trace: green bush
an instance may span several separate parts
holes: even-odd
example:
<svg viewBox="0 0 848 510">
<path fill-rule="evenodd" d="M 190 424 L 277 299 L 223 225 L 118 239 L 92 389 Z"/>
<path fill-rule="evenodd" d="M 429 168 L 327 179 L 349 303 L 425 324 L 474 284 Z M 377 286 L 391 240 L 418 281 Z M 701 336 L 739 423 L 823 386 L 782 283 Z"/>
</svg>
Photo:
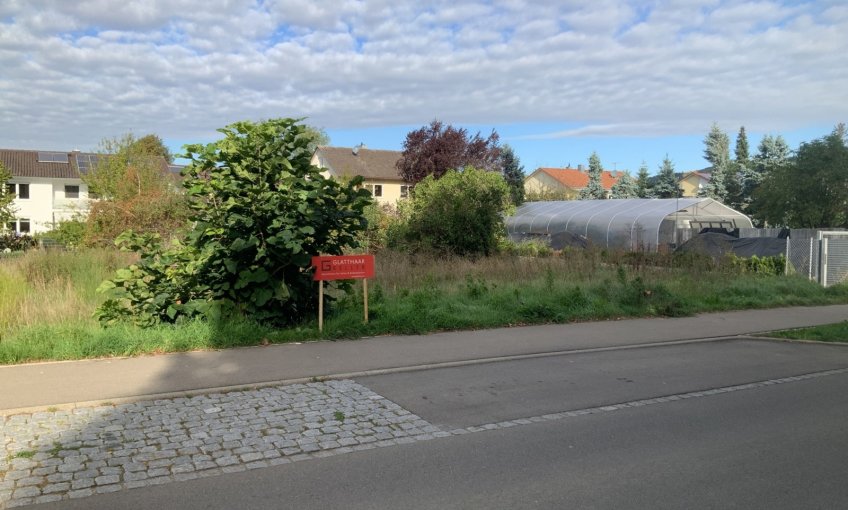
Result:
<svg viewBox="0 0 848 510">
<path fill-rule="evenodd" d="M 731 254 L 730 259 L 731 266 L 736 270 L 742 273 L 750 273 L 771 276 L 784 275 L 786 268 L 786 260 L 783 255 L 767 257 L 759 257 L 755 255 L 749 258 L 738 257 Z"/>
<path fill-rule="evenodd" d="M 156 235 L 138 236 L 130 234 L 120 237 L 126 246 L 141 252 L 141 262 L 119 272 L 114 280 L 104 282 L 101 288 L 112 295 L 98 310 L 98 318 L 105 323 L 127 318 L 144 325 L 160 322 L 173 322 L 184 316 L 234 314 L 259 322 L 280 324 L 297 322 L 316 311 L 315 288 L 310 268 L 312 255 L 340 255 L 345 248 L 357 246 L 359 233 L 367 228 L 363 210 L 371 201 L 367 191 L 359 188 L 361 177 L 343 184 L 323 176 L 318 168 L 311 165 L 310 134 L 296 119 L 274 119 L 258 123 L 239 122 L 220 130 L 226 137 L 209 145 L 189 145 L 187 151 L 192 163 L 185 169 L 183 185 L 190 200 L 192 227 L 183 241 L 163 250 Z"/>
<path fill-rule="evenodd" d="M 496 251 L 498 238 L 503 235 L 503 212 L 509 204 L 509 190 L 501 174 L 468 167 L 460 171 L 450 170 L 437 180 L 431 175 L 422 180 L 414 189 L 404 236 L 412 249 L 422 249 L 441 254 L 470 255 L 490 255 Z"/>
<path fill-rule="evenodd" d="M 74 219 L 60 222 L 51 230 L 43 233 L 38 236 L 40 239 L 53 241 L 66 247 L 73 248 L 81 246 L 84 240 L 86 233 L 86 222 L 78 219 Z"/>
</svg>

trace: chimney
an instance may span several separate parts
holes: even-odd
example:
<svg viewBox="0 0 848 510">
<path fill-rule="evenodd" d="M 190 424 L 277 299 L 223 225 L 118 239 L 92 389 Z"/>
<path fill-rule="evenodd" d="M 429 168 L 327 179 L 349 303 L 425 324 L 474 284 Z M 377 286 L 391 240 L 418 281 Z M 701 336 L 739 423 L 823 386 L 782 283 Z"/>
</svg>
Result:
<svg viewBox="0 0 848 510">
<path fill-rule="evenodd" d="M 583 170 L 584 172 L 584 165 L 582 164 L 578 164 L 578 165 L 577 169 L 582 172 Z"/>
<path fill-rule="evenodd" d="M 355 146 L 352 150 L 353 155 L 357 156 L 360 150 L 360 149 L 367 148 L 365 144 L 361 142 L 359 145 Z"/>
</svg>

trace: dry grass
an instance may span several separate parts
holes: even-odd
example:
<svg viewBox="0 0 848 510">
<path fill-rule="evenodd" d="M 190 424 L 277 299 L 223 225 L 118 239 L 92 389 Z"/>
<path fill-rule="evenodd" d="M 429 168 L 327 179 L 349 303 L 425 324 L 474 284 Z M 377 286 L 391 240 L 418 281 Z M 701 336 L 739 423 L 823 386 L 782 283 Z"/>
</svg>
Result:
<svg viewBox="0 0 848 510">
<path fill-rule="evenodd" d="M 15 328 L 89 319 L 94 309 L 102 299 L 95 291 L 100 282 L 112 276 L 117 268 L 125 266 L 137 257 L 133 254 L 121 252 L 111 249 L 93 249 L 73 252 L 36 250 L 0 258 L 0 333 Z"/>
</svg>

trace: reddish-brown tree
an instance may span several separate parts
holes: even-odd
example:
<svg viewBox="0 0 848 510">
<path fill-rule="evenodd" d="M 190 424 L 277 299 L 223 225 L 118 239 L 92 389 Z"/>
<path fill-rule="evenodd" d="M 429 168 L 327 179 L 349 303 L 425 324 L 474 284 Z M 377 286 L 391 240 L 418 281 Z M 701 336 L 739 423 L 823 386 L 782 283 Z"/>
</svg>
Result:
<svg viewBox="0 0 848 510">
<path fill-rule="evenodd" d="M 471 137 L 465 128 L 456 128 L 451 125 L 445 126 L 441 121 L 435 120 L 429 125 L 408 133 L 403 145 L 402 155 L 397 164 L 398 173 L 406 181 L 414 185 L 430 174 L 437 179 L 452 169 L 461 169 L 469 166 L 490 171 L 501 171 L 499 140 L 498 134 L 494 131 L 486 138 L 482 138 L 479 132 Z"/>
</svg>

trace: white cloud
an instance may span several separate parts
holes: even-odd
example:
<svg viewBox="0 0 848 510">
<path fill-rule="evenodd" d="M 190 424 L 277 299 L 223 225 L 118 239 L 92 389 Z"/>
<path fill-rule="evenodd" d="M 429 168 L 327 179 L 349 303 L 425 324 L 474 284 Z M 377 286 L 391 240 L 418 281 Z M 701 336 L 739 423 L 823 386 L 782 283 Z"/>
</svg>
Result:
<svg viewBox="0 0 848 510">
<path fill-rule="evenodd" d="M 773 130 L 844 120 L 848 111 L 848 68 L 842 60 L 848 49 L 848 13 L 840 3 L 791 4 L 708 0 L 653 3 L 645 1 L 547 2 L 443 0 L 423 3 L 353 0 L 164 0 L 109 2 L 105 0 L 63 1 L 35 0 L 31 2 L 4 2 L 0 9 L 0 129 L 3 146 L 92 147 L 99 139 L 131 129 L 174 138 L 197 136 L 239 119 L 305 115 L 320 126 L 339 128 L 425 123 L 434 118 L 463 123 L 570 122 L 586 127 L 541 137 L 604 136 L 700 132 L 714 120 Z"/>
</svg>

